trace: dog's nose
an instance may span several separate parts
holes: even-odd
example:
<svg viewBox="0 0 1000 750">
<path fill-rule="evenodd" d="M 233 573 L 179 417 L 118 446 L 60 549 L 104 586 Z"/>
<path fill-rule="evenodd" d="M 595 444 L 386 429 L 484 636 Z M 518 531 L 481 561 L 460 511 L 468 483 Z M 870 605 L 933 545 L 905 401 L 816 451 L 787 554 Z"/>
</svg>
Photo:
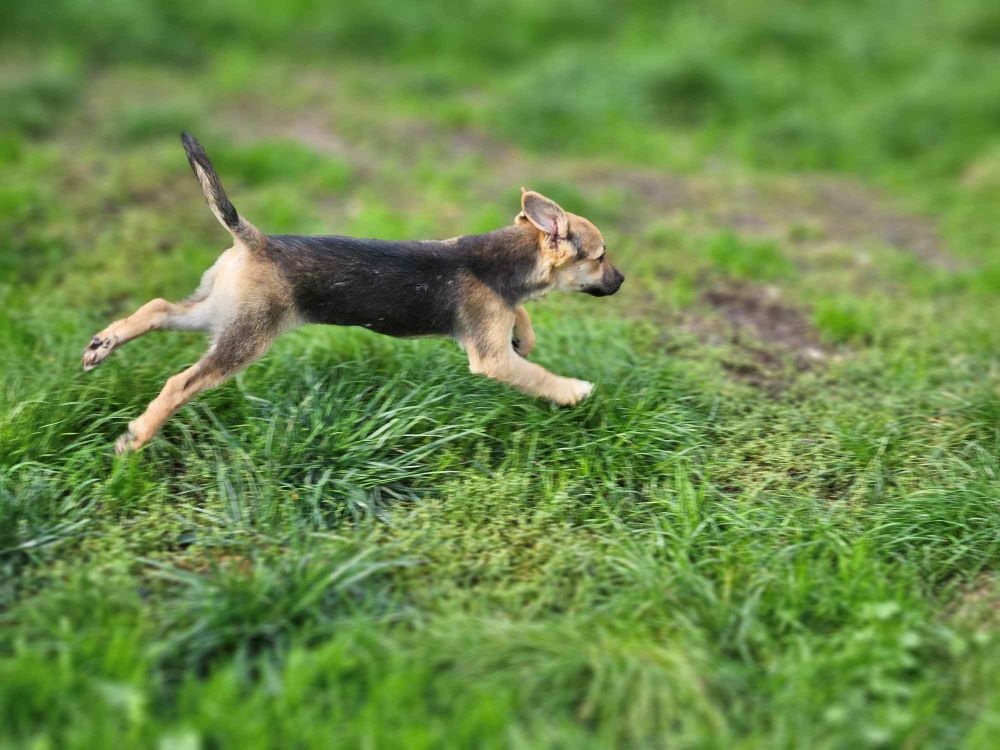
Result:
<svg viewBox="0 0 1000 750">
<path fill-rule="evenodd" d="M 624 282 L 625 278 L 623 274 L 615 268 L 616 277 L 612 283 L 610 293 L 612 294 L 616 293 Z"/>
</svg>

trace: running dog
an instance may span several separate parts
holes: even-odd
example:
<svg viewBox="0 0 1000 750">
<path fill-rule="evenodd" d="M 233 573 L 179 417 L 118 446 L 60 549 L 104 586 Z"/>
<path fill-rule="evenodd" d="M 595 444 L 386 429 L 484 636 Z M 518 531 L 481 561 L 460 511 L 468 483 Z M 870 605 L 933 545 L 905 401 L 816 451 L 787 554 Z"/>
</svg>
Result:
<svg viewBox="0 0 1000 750">
<path fill-rule="evenodd" d="M 554 374 L 526 359 L 536 340 L 524 303 L 553 291 L 581 291 L 598 297 L 617 293 L 625 278 L 609 261 L 601 232 L 588 219 L 567 212 L 546 196 L 522 188 L 521 209 L 511 225 L 491 232 L 437 241 L 391 241 L 334 236 L 265 235 L 235 210 L 202 146 L 186 131 L 181 137 L 187 157 L 213 213 L 235 241 L 204 274 L 196 293 L 179 303 L 157 298 L 96 334 L 83 352 L 82 365 L 89 372 L 123 344 L 156 329 L 209 331 L 212 344 L 196 364 L 167 380 L 163 390 L 115 443 L 118 454 L 136 450 L 152 439 L 168 418 L 200 392 L 218 385 L 265 354 L 278 335 L 296 326 L 309 323 L 359 326 L 394 337 L 437 335 L 454 337 L 466 350 L 471 373 L 485 375 L 560 405 L 573 406 L 591 394 L 593 383 Z"/>
</svg>

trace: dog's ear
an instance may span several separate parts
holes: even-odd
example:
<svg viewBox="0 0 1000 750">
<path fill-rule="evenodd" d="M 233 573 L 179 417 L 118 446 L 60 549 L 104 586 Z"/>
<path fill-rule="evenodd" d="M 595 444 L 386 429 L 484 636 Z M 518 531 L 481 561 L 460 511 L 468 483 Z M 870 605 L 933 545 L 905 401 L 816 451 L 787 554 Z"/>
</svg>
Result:
<svg viewBox="0 0 1000 750">
<path fill-rule="evenodd" d="M 522 188 L 521 204 L 522 210 L 516 220 L 521 221 L 525 219 L 550 238 L 551 244 L 555 244 L 557 240 L 566 239 L 568 231 L 568 219 L 564 210 L 555 202 L 539 193 Z"/>
</svg>

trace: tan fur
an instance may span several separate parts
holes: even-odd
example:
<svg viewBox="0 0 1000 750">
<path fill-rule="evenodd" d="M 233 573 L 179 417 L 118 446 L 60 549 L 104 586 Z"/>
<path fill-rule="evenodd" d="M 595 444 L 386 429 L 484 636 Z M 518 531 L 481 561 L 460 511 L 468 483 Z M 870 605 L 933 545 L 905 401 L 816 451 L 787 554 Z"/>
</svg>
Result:
<svg viewBox="0 0 1000 750">
<path fill-rule="evenodd" d="M 219 384 L 230 374 L 217 367 L 208 367 L 204 359 L 188 369 L 168 379 L 160 394 L 149 404 L 143 415 L 130 423 L 127 431 L 116 440 L 115 449 L 118 454 L 136 450 L 150 440 L 159 430 L 167 419 L 199 392 Z"/>
<path fill-rule="evenodd" d="M 556 375 L 516 354 L 505 335 L 512 321 L 502 320 L 495 321 L 496 325 L 488 337 L 468 337 L 463 340 L 468 353 L 470 372 L 483 375 L 508 384 L 526 393 L 566 406 L 576 405 L 590 394 L 594 385 L 588 382 Z M 506 346 L 501 345 L 506 337 Z"/>
<path fill-rule="evenodd" d="M 153 330 L 204 330 L 212 333 L 211 346 L 196 364 L 168 380 L 160 394 L 151 402 L 142 416 L 130 423 L 129 430 L 115 443 L 118 453 L 137 449 L 150 440 L 169 417 L 198 393 L 219 384 L 263 355 L 278 335 L 299 322 L 294 316 L 290 290 L 275 269 L 241 245 L 228 249 L 205 274 L 196 293 L 182 303 L 171 303 L 158 298 L 148 302 L 127 318 L 114 322 L 94 337 L 83 355 L 84 370 L 92 369 L 123 344 Z"/>
<path fill-rule="evenodd" d="M 526 325 L 533 347 L 534 337 L 527 314 L 523 307 L 511 309 L 492 291 L 476 279 L 468 278 L 463 289 L 462 328 L 459 337 L 468 355 L 470 372 L 486 376 L 508 384 L 526 393 L 549 400 L 561 405 L 572 406 L 584 399 L 593 390 L 593 384 L 580 380 L 558 376 L 525 359 L 514 350 L 511 339 L 518 317 L 522 320 L 522 331 Z"/>
</svg>

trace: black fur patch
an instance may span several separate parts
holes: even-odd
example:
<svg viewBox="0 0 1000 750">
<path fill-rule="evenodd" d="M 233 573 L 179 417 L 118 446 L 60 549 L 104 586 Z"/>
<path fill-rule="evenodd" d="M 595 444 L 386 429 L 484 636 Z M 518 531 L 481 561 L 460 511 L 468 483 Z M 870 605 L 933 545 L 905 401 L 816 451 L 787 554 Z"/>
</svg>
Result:
<svg viewBox="0 0 1000 750">
<path fill-rule="evenodd" d="M 526 287 L 538 254 L 519 229 L 509 228 L 483 235 L 466 236 L 454 241 L 390 241 L 334 236 L 269 235 L 263 252 L 290 282 L 297 310 L 310 322 L 360 326 L 392 336 L 454 335 L 466 280 L 470 275 L 492 290 L 511 307 L 532 291 Z"/>
</svg>

